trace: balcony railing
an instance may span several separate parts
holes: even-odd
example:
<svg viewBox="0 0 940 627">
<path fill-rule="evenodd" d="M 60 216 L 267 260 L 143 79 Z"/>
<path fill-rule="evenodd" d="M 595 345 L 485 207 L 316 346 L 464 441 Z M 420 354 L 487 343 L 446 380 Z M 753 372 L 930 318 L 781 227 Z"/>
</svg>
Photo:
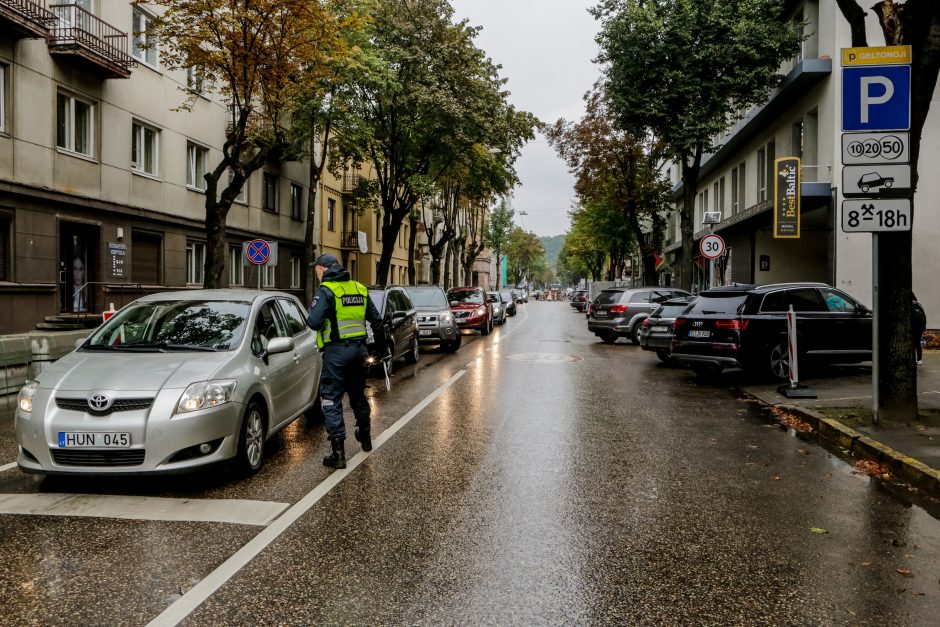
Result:
<svg viewBox="0 0 940 627">
<path fill-rule="evenodd" d="M 13 26 L 15 30 L 28 36 L 41 37 L 48 37 L 50 29 L 56 21 L 56 15 L 46 7 L 46 0 L 0 0 L 0 18 Z"/>
<path fill-rule="evenodd" d="M 49 5 L 56 18 L 51 29 L 52 37 L 49 43 L 50 53 L 75 55 L 94 65 L 96 69 L 108 78 L 129 78 L 136 61 L 128 53 L 128 35 L 100 19 L 77 4 L 71 3 Z"/>
<path fill-rule="evenodd" d="M 350 193 L 355 191 L 362 177 L 357 173 L 346 173 L 343 177 L 343 193 Z"/>
<path fill-rule="evenodd" d="M 342 231 L 341 248 L 343 249 L 359 249 L 358 231 Z"/>
</svg>

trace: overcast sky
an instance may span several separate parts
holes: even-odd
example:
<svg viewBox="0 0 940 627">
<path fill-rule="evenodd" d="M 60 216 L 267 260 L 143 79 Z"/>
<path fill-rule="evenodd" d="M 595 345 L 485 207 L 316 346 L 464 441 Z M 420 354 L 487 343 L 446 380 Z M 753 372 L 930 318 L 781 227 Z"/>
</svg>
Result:
<svg viewBox="0 0 940 627">
<path fill-rule="evenodd" d="M 467 18 L 472 25 L 483 27 L 476 44 L 496 63 L 502 65 L 501 75 L 507 79 L 511 103 L 519 109 L 531 112 L 544 122 L 553 122 L 561 117 L 571 120 L 579 120 L 584 111 L 582 97 L 599 77 L 599 69 L 591 60 L 596 56 L 597 48 L 594 38 L 599 26 L 586 10 L 596 4 L 596 0 L 451 0 L 457 19 Z M 539 235 L 557 235 L 567 231 L 569 223 L 567 212 L 574 198 L 573 181 L 564 164 L 540 134 L 536 139 L 525 147 L 516 165 L 521 181 L 514 193 L 512 203 L 516 213 L 516 223 Z"/>
</svg>

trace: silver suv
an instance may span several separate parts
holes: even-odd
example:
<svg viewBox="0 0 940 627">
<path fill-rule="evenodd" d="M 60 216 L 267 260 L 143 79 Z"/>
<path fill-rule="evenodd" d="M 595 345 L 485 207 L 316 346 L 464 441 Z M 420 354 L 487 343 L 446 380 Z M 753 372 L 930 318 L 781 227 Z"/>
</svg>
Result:
<svg viewBox="0 0 940 627">
<path fill-rule="evenodd" d="M 642 322 L 662 303 L 673 298 L 691 297 L 688 292 L 668 287 L 647 287 L 627 288 L 606 288 L 595 298 L 589 309 L 588 330 L 598 336 L 604 343 L 615 343 L 618 337 L 625 337 L 635 344 L 639 344 L 639 334 Z"/>
<path fill-rule="evenodd" d="M 409 286 L 405 287 L 417 312 L 418 318 L 419 340 L 421 344 L 438 345 L 445 350 L 452 352 L 457 350 L 461 343 L 461 334 L 449 305 L 446 294 L 440 287 L 431 285 L 425 286 Z"/>
</svg>

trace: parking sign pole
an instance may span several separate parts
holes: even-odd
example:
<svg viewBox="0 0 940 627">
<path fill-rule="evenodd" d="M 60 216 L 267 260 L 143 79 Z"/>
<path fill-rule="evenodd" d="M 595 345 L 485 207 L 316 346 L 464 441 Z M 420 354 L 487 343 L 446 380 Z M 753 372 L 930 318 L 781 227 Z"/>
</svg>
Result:
<svg viewBox="0 0 940 627">
<path fill-rule="evenodd" d="M 879 234 L 875 231 L 872 235 L 872 334 L 872 377 L 873 393 L 872 397 L 873 421 L 877 425 L 879 421 L 880 390 L 879 355 L 879 304 L 880 300 L 879 287 Z"/>
</svg>

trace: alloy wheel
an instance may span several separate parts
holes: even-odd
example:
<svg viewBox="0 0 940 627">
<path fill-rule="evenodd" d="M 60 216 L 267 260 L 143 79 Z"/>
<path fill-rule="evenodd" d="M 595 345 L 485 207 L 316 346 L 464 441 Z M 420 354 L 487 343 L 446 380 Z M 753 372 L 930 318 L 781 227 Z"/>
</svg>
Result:
<svg viewBox="0 0 940 627">
<path fill-rule="evenodd" d="M 260 410 L 256 407 L 252 407 L 246 418 L 245 437 L 245 460 L 248 466 L 253 469 L 260 467 L 261 461 L 263 455 L 264 439 L 264 424 Z"/>
<path fill-rule="evenodd" d="M 789 378 L 789 355 L 786 343 L 780 342 L 773 346 L 769 353 L 769 366 L 771 374 L 776 378 L 781 379 L 785 379 Z"/>
</svg>

